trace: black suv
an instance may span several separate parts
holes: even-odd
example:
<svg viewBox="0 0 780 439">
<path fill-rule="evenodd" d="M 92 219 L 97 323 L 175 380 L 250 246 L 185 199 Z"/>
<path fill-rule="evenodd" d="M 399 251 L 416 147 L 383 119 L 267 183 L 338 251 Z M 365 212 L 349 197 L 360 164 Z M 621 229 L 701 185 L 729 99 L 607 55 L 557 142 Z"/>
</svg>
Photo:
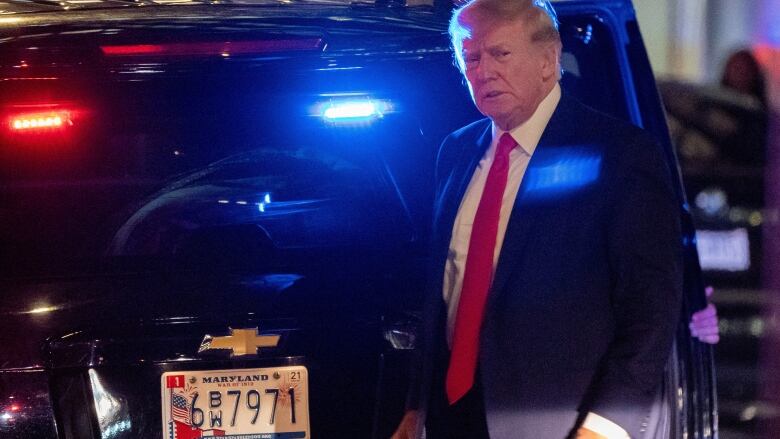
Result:
<svg viewBox="0 0 780 439">
<path fill-rule="evenodd" d="M 433 164 L 439 142 L 449 132 L 479 117 L 455 68 L 446 30 L 450 5 L 445 2 L 375 2 L 270 0 L 9 0 L 0 6 L 0 275 L 0 431 L 3 438 L 187 438 L 228 435 L 250 438 L 388 438 L 402 414 L 415 341 L 431 217 Z M 677 169 L 661 106 L 630 1 L 556 1 L 564 44 L 562 88 L 587 104 L 650 130 L 664 146 L 670 164 Z M 710 349 L 693 340 L 682 323 L 654 420 L 655 437 L 714 437 L 717 428 Z M 688 206 L 678 185 L 686 248 L 684 322 L 704 301 Z"/>
</svg>

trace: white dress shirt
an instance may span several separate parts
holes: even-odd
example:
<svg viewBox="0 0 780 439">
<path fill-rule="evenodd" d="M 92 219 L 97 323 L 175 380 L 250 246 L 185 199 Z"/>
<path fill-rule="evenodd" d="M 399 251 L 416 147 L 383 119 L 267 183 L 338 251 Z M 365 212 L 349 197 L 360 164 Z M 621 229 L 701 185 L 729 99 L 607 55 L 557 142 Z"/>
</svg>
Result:
<svg viewBox="0 0 780 439">
<path fill-rule="evenodd" d="M 462 199 L 454 222 L 444 274 L 443 285 L 443 295 L 447 308 L 447 340 L 451 347 L 456 314 L 460 297 L 471 232 L 476 213 L 496 151 L 498 140 L 504 132 L 493 123 L 492 128 L 492 141 L 476 168 Z M 519 145 L 510 152 L 507 185 L 502 199 L 493 265 L 495 269 L 502 246 L 509 218 L 524 174 L 531 157 L 561 97 L 561 87 L 557 84 L 542 101 L 535 112 L 527 121 L 509 131 L 510 134 Z"/>
<path fill-rule="evenodd" d="M 456 315 L 460 298 L 466 261 L 474 218 L 486 183 L 487 176 L 494 158 L 498 140 L 504 132 L 493 123 L 492 128 L 492 141 L 476 168 L 460 204 L 453 226 L 447 259 L 445 265 L 443 284 L 443 297 L 447 306 L 447 341 L 451 347 Z M 510 152 L 507 185 L 502 198 L 493 264 L 495 270 L 503 243 L 507 225 L 522 180 L 530 160 L 549 121 L 561 98 L 561 87 L 557 83 L 549 94 L 545 97 L 531 117 L 525 122 L 509 131 L 519 146 Z M 582 426 L 610 439 L 628 439 L 627 433 L 618 425 L 592 412 L 587 415 Z"/>
</svg>

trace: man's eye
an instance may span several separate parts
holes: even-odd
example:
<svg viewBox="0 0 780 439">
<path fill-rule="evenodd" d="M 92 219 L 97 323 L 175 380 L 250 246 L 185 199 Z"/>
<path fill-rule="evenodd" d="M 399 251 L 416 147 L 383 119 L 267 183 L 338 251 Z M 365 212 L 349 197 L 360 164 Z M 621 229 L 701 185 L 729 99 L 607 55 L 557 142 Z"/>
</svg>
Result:
<svg viewBox="0 0 780 439">
<path fill-rule="evenodd" d="M 505 57 L 509 56 L 511 53 L 512 52 L 504 51 L 500 51 L 502 52 L 498 52 L 498 57 L 502 58 Z"/>
</svg>

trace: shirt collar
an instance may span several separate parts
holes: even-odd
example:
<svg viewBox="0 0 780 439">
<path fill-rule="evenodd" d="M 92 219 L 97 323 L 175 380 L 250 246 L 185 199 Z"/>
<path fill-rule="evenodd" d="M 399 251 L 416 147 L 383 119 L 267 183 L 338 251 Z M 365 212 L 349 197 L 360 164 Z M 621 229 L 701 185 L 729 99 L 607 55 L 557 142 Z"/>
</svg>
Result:
<svg viewBox="0 0 780 439">
<path fill-rule="evenodd" d="M 518 126 L 509 131 L 510 135 L 518 142 L 519 146 L 527 155 L 531 156 L 535 150 L 544 131 L 561 98 L 561 90 L 560 86 L 557 82 L 554 87 L 542 101 L 530 118 Z M 492 126 L 492 136 L 491 150 L 495 149 L 495 145 L 500 137 L 504 132 L 493 123 Z"/>
</svg>

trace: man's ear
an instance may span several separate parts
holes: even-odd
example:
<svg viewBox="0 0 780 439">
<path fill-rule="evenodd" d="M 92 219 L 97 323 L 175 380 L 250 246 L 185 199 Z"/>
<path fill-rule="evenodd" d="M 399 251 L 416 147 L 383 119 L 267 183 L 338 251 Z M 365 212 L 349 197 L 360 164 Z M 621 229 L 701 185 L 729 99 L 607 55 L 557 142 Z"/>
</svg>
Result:
<svg viewBox="0 0 780 439">
<path fill-rule="evenodd" d="M 555 76 L 557 78 L 559 66 L 559 62 L 561 51 L 561 42 L 550 42 L 543 45 L 542 48 L 541 67 L 542 75 L 545 80 Z"/>
</svg>

